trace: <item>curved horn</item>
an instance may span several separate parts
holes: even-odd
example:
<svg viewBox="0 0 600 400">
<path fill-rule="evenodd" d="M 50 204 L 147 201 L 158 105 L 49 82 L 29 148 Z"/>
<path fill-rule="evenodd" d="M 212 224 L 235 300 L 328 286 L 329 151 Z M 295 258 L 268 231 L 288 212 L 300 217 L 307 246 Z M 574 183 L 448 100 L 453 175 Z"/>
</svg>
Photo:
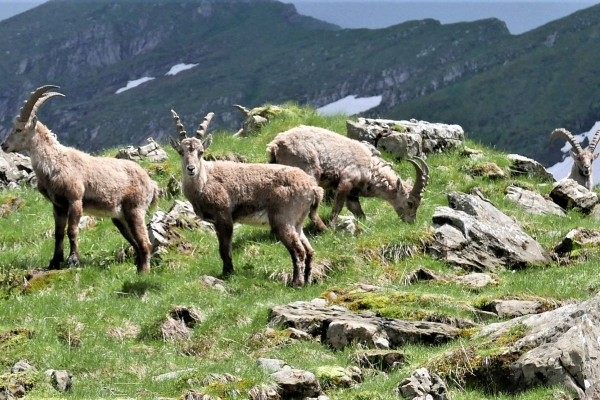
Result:
<svg viewBox="0 0 600 400">
<path fill-rule="evenodd" d="M 46 85 L 41 87 L 40 87 L 30 94 L 29 99 L 25 101 L 23 106 L 20 110 L 19 119 L 22 121 L 28 121 L 31 115 L 31 113 L 36 102 L 45 92 L 51 89 L 56 89 L 60 86 L 50 85 Z"/>
<path fill-rule="evenodd" d="M 211 121 L 215 114 L 213 112 L 209 112 L 205 117 L 203 121 L 199 126 L 197 131 L 196 132 L 196 137 L 200 139 L 204 138 L 207 129 Z"/>
<path fill-rule="evenodd" d="M 65 95 L 57 92 L 49 92 L 44 94 L 36 101 L 31 110 L 28 121 L 32 119 L 31 118 L 36 116 L 37 114 L 38 109 L 49 99 L 56 96 L 65 97 Z"/>
<path fill-rule="evenodd" d="M 236 105 L 232 105 L 232 107 L 236 108 L 241 111 L 244 115 L 246 117 L 248 117 L 251 111 L 247 108 L 243 106 L 235 104 Z"/>
<path fill-rule="evenodd" d="M 413 164 L 415 168 L 417 173 L 416 181 L 411 191 L 411 195 L 422 198 L 424 190 L 428 183 L 429 177 L 429 169 L 427 165 L 424 160 L 418 157 L 413 157 L 412 159 L 408 159 L 409 162 Z M 413 160 L 419 160 L 419 164 Z"/>
<path fill-rule="evenodd" d="M 580 144 L 579 143 L 573 136 L 570 132 L 563 128 L 558 128 L 553 131 L 550 137 L 550 142 L 552 142 L 555 138 L 560 137 L 564 138 L 565 139 L 572 145 L 574 149 L 576 149 L 577 153 L 581 153 L 583 151 Z"/>
<path fill-rule="evenodd" d="M 186 132 L 183 125 L 180 121 L 180 119 L 177 113 L 172 109 L 171 108 L 171 112 L 176 126 L 176 128 L 179 134 L 179 139 L 182 140 L 186 138 Z"/>
<path fill-rule="evenodd" d="M 594 153 L 597 144 L 600 139 L 600 129 L 596 131 L 596 132 L 590 143 L 589 147 L 589 151 L 592 153 Z"/>
</svg>

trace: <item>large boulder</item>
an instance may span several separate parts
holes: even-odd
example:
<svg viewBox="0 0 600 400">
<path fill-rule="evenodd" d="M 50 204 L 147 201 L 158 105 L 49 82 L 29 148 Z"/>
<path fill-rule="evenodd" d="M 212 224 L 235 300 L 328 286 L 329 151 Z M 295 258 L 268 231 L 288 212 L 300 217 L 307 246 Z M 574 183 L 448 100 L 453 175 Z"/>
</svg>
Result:
<svg viewBox="0 0 600 400">
<path fill-rule="evenodd" d="M 4 187 L 13 188 L 19 187 L 22 184 L 30 184 L 35 186 L 36 182 L 36 177 L 31 164 L 30 158 L 17 153 L 5 153 L 0 148 L 0 190 Z"/>
<path fill-rule="evenodd" d="M 519 391 L 539 386 L 563 385 L 577 394 L 576 399 L 600 399 L 600 339 L 600 294 L 579 304 L 571 304 L 544 313 L 516 318 L 506 322 L 492 324 L 482 329 L 480 334 L 490 340 L 505 338 L 513 332 L 524 329 L 520 338 L 510 345 L 500 356 L 503 361 L 514 357 L 515 361 L 511 363 L 490 361 L 486 364 L 493 369 L 486 374 L 492 382 L 499 390 L 508 392 Z"/>
<path fill-rule="evenodd" d="M 455 338 L 459 335 L 459 329 L 443 323 L 419 321 L 409 321 L 379 317 L 371 312 L 355 313 L 341 306 L 328 306 L 318 302 L 308 302 L 298 301 L 286 305 L 273 307 L 270 311 L 269 320 L 270 326 L 291 327 L 304 331 L 315 337 L 320 337 L 322 341 L 337 349 L 341 349 L 353 343 L 358 342 L 370 348 L 397 348 L 403 345 L 416 343 L 431 344 L 443 343 Z"/>
<path fill-rule="evenodd" d="M 562 179 L 554 185 L 550 195 L 553 201 L 561 207 L 566 210 L 574 208 L 580 209 L 583 213 L 590 213 L 598 203 L 598 197 L 596 193 L 589 190 L 572 179 Z"/>
<path fill-rule="evenodd" d="M 528 265 L 547 264 L 551 261 L 549 253 L 529 235 L 523 231 L 514 220 L 500 211 L 490 202 L 478 195 L 471 195 L 459 192 L 453 192 L 448 195 L 449 207 L 444 206 L 436 208 L 433 218 L 435 229 L 434 235 L 427 247 L 428 253 L 435 257 L 460 266 L 468 270 L 487 271 L 496 272 L 499 268 L 521 268 Z"/>
<path fill-rule="evenodd" d="M 550 214 L 554 215 L 565 216 L 566 214 L 562 208 L 552 201 L 545 198 L 539 193 L 529 190 L 524 189 L 514 185 L 509 185 L 505 191 L 507 198 L 517 203 L 528 213 L 538 215 Z"/>
<path fill-rule="evenodd" d="M 530 177 L 536 177 L 542 180 L 548 181 L 555 182 L 554 176 L 549 172 L 538 162 L 532 159 L 516 154 L 510 154 L 506 157 L 513 162 L 510 168 L 511 174 L 520 175 L 526 175 Z"/>
</svg>

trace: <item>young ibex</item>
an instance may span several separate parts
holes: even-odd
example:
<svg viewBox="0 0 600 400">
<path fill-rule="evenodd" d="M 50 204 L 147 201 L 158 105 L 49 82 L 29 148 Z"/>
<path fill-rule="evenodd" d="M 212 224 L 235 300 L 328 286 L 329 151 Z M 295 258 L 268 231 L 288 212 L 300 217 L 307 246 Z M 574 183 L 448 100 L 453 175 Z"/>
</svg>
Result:
<svg viewBox="0 0 600 400">
<path fill-rule="evenodd" d="M 269 226 L 290 253 L 293 264 L 292 285 L 301 286 L 310 281 L 311 265 L 314 251 L 303 232 L 303 223 L 310 210 L 316 210 L 324 194 L 323 190 L 307 175 L 300 169 L 288 166 L 264 164 L 247 164 L 224 161 L 209 162 L 203 159 L 203 154 L 211 142 L 211 134 L 204 138 L 206 130 L 214 114 L 209 112 L 196 132 L 196 137 L 186 137 L 186 133 L 176 112 L 171 110 L 179 136 L 179 140 L 170 138 L 171 144 L 181 156 L 183 177 L 182 182 L 182 190 L 185 196 L 191 203 L 196 214 L 202 219 L 213 222 L 218 238 L 220 255 L 223 262 L 223 275 L 230 275 L 234 270 L 232 262 L 231 245 L 234 222 L 264 226 Z"/>
<path fill-rule="evenodd" d="M 559 128 L 553 131 L 550 137 L 550 142 L 559 137 L 566 139 L 572 146 L 574 150 L 569 150 L 569 153 L 573 159 L 574 162 L 570 174 L 566 177 L 574 180 L 579 184 L 585 187 L 589 190 L 593 189 L 592 165 L 594 161 L 600 154 L 600 153 L 594 155 L 595 148 L 600 138 L 600 129 L 596 132 L 589 145 L 588 149 L 584 150 L 579 143 L 567 129 Z"/>
<path fill-rule="evenodd" d="M 70 253 L 66 263 L 69 267 L 78 264 L 79 258 L 77 239 L 79 222 L 83 211 L 99 217 L 110 217 L 121 233 L 135 250 L 137 272 L 150 271 L 151 248 L 144 219 L 147 208 L 158 200 L 158 186 L 139 165 L 132 161 L 92 156 L 72 148 L 61 145 L 51 131 L 37 119 L 36 112 L 50 98 L 63 95 L 56 92 L 46 92 L 58 86 L 48 85 L 39 88 L 31 94 L 14 121 L 12 130 L 0 147 L 6 152 L 15 152 L 26 151 L 30 154 L 32 165 L 38 180 L 37 189 L 52 203 L 55 222 L 55 244 L 54 255 L 49 265 L 49 269 L 58 269 L 64 260 L 63 245 L 66 226 L 70 245 Z"/>
<path fill-rule="evenodd" d="M 417 162 L 408 159 L 415 167 L 417 175 L 414 187 L 409 179 L 403 182 L 393 169 L 390 164 L 373 154 L 371 150 L 359 142 L 322 128 L 302 125 L 278 134 L 267 146 L 270 157 L 270 162 L 298 167 L 310 175 L 323 187 L 331 187 L 336 189 L 334 204 L 331 217 L 331 224 L 334 224 L 345 202 L 349 210 L 358 218 L 365 218 L 359 200 L 360 196 L 382 198 L 392 205 L 398 215 L 406 222 L 414 222 L 429 176 L 429 168 L 422 159 L 416 157 Z M 311 211 L 311 218 L 318 226 L 322 225 L 319 216 Z"/>
</svg>

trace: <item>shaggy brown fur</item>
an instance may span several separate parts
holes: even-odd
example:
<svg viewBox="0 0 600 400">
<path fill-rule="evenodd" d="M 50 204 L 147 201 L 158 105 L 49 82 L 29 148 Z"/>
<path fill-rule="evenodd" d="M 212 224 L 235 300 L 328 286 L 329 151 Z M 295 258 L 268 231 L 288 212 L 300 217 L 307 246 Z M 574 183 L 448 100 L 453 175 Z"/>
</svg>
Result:
<svg viewBox="0 0 600 400">
<path fill-rule="evenodd" d="M 298 168 L 278 165 L 260 164 L 247 164 L 223 161 L 208 162 L 201 157 L 210 143 L 210 135 L 205 141 L 201 140 L 213 114 L 208 115 L 196 138 L 187 138 L 177 115 L 173 110 L 173 114 L 180 136 L 181 142 L 171 139 L 171 143 L 181 156 L 183 174 L 182 185 L 183 193 L 193 206 L 194 210 L 199 217 L 214 223 L 219 243 L 219 250 L 223 263 L 223 276 L 234 272 L 232 261 L 231 244 L 234 222 L 263 226 L 269 226 L 290 253 L 293 263 L 293 285 L 301 286 L 310 279 L 311 265 L 314 251 L 303 232 L 303 223 L 310 210 L 316 210 L 324 194 L 323 190 L 306 174 Z"/>
<path fill-rule="evenodd" d="M 121 233 L 133 247 L 136 253 L 137 272 L 150 271 L 151 248 L 144 219 L 148 207 L 158 201 L 158 186 L 139 165 L 131 161 L 111 158 L 95 157 L 60 144 L 53 133 L 43 124 L 37 120 L 35 112 L 49 98 L 63 95 L 53 92 L 43 93 L 56 86 L 45 86 L 34 92 L 14 122 L 12 130 L 1 146 L 5 152 L 15 152 L 26 151 L 30 154 L 32 165 L 38 180 L 38 189 L 53 205 L 55 224 L 55 244 L 54 255 L 49 265 L 49 269 L 58 269 L 64 260 L 63 244 L 66 227 L 70 245 L 70 252 L 66 266 L 78 265 L 79 259 L 77 239 L 79 222 L 82 212 L 100 217 L 110 217 Z"/>
<path fill-rule="evenodd" d="M 428 168 L 424 161 L 417 158 L 421 165 L 409 160 L 415 167 L 417 174 L 416 184 L 413 188 L 410 178 L 403 183 L 390 164 L 372 153 L 368 148 L 359 142 L 322 128 L 303 125 L 278 134 L 267 146 L 271 163 L 275 163 L 299 167 L 315 179 L 321 187 L 337 189 L 330 222 L 334 224 L 345 202 L 349 210 L 359 218 L 365 218 L 358 197 L 378 197 L 387 201 L 404 221 L 411 222 L 415 220 L 417 210 L 421 202 L 424 189 L 428 181 Z M 320 221 L 319 215 L 311 212 L 311 219 Z"/>
</svg>

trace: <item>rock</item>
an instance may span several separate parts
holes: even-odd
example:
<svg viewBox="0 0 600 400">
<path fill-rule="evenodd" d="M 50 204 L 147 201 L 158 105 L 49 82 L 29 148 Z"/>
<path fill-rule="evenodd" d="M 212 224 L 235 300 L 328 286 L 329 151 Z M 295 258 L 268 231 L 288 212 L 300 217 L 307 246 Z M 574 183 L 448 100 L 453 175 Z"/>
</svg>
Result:
<svg viewBox="0 0 600 400">
<path fill-rule="evenodd" d="M 32 366 L 31 366 L 27 360 L 20 360 L 12 367 L 11 372 L 13 374 L 25 371 L 29 371 L 29 370 L 33 371 L 37 370 Z"/>
<path fill-rule="evenodd" d="M 192 307 L 190 308 L 182 306 L 176 306 L 169 311 L 169 316 L 174 319 L 182 321 L 187 327 L 193 329 L 197 323 L 203 322 L 206 318 L 204 314 L 199 310 Z"/>
<path fill-rule="evenodd" d="M 218 278 L 206 275 L 203 275 L 200 279 L 201 284 L 202 286 L 211 287 L 217 290 L 222 292 L 226 292 L 225 283 L 223 280 L 218 279 Z"/>
<path fill-rule="evenodd" d="M 5 188 L 18 188 L 22 184 L 36 186 L 37 180 L 31 164 L 30 158 L 17 153 L 5 153 L 0 148 L 0 189 Z"/>
<path fill-rule="evenodd" d="M 562 179 L 553 186 L 550 196 L 557 205 L 566 210 L 574 208 L 578 208 L 585 213 L 590 213 L 598 202 L 598 197 L 595 193 L 580 185 L 575 181 L 571 179 Z"/>
<path fill-rule="evenodd" d="M 373 119 L 359 118 L 357 122 L 347 120 L 347 136 L 360 141 L 367 141 L 379 149 L 384 149 L 397 158 L 402 158 L 418 156 L 462 145 L 464 138 L 464 131 L 459 125 L 438 124 L 413 120 L 407 121 L 403 120 L 399 121 L 379 119 Z"/>
<path fill-rule="evenodd" d="M 290 339 L 301 340 L 306 341 L 310 341 L 314 338 L 313 337 L 305 332 L 294 328 L 288 328 L 284 331 L 289 335 Z"/>
<path fill-rule="evenodd" d="M 277 385 L 273 384 L 262 384 L 253 387 L 249 390 L 248 394 L 251 400 L 282 400 L 279 394 Z"/>
<path fill-rule="evenodd" d="M 511 174 L 520 175 L 526 175 L 530 177 L 536 177 L 544 181 L 549 181 L 554 182 L 556 181 L 553 175 L 549 172 L 538 162 L 532 159 L 516 154 L 510 154 L 506 157 L 512 161 L 512 165 L 510 169 Z"/>
<path fill-rule="evenodd" d="M 551 261 L 550 256 L 534 239 L 523 231 L 515 221 L 497 209 L 493 204 L 479 196 L 457 192 L 453 192 L 448 195 L 449 207 L 439 207 L 434 211 L 433 220 L 435 230 L 433 238 L 427 246 L 427 252 L 435 258 L 443 259 L 449 263 L 456 264 L 468 270 L 487 271 L 495 272 L 500 267 L 520 268 L 530 265 L 547 264 Z"/>
<path fill-rule="evenodd" d="M 543 309 L 543 305 L 541 302 L 537 301 L 509 300 L 494 300 L 491 304 L 492 311 L 496 313 L 499 318 L 511 318 L 531 314 L 539 314 Z"/>
<path fill-rule="evenodd" d="M 323 387 L 328 388 L 333 387 L 348 388 L 362 382 L 362 374 L 360 370 L 356 371 L 353 367 L 344 368 L 340 366 L 319 366 L 315 373 L 320 383 L 321 382 Z"/>
<path fill-rule="evenodd" d="M 507 198 L 521 205 L 527 213 L 538 215 L 545 215 L 549 214 L 556 215 L 565 216 L 566 214 L 562 208 L 552 201 L 545 199 L 541 194 L 528 190 L 519 187 L 514 185 L 509 185 L 505 191 Z"/>
<path fill-rule="evenodd" d="M 337 349 L 341 349 L 350 344 L 357 342 L 372 348 L 396 348 L 403 345 L 413 343 L 437 344 L 446 342 L 457 337 L 459 333 L 458 329 L 443 323 L 419 321 L 408 321 L 379 317 L 370 312 L 354 313 L 343 307 L 337 306 L 325 307 L 307 302 L 298 301 L 282 306 L 273 307 L 269 314 L 269 326 L 277 326 L 292 327 L 305 332 L 315 337 L 321 337 L 323 342 Z"/>
<path fill-rule="evenodd" d="M 79 230 L 83 230 L 90 229 L 94 227 L 96 223 L 96 218 L 92 216 L 83 215 L 80 219 L 78 227 Z"/>
<path fill-rule="evenodd" d="M 151 137 L 147 139 L 148 145 L 142 146 L 136 148 L 132 146 L 122 149 L 120 149 L 115 157 L 121 159 L 126 159 L 135 161 L 139 161 L 145 159 L 154 162 L 160 162 L 169 158 L 167 154 Z"/>
<path fill-rule="evenodd" d="M 196 369 L 192 368 L 188 368 L 188 369 L 170 372 L 153 377 L 152 381 L 164 381 L 169 380 L 176 379 L 185 374 L 196 371 Z"/>
<path fill-rule="evenodd" d="M 66 370 L 48 370 L 44 372 L 50 379 L 52 384 L 56 390 L 63 393 L 69 391 L 72 385 L 73 377 L 72 373 Z"/>
<path fill-rule="evenodd" d="M 413 400 L 447 400 L 449 396 L 447 388 L 445 384 L 437 374 L 430 374 L 426 368 L 421 368 L 414 371 L 409 378 L 405 379 L 399 383 L 398 388 L 399 393 L 405 398 Z"/>
<path fill-rule="evenodd" d="M 561 256 L 568 256 L 575 250 L 591 247 L 598 247 L 600 244 L 600 231 L 596 230 L 591 230 L 583 228 L 575 228 L 568 232 L 566 236 L 554 249 L 555 253 Z"/>
<path fill-rule="evenodd" d="M 284 399 L 302 399 L 306 397 L 312 397 L 321 393 L 321 387 L 316 377 L 313 373 L 306 371 L 291 368 L 289 369 L 283 369 L 275 373 L 271 374 L 271 378 L 276 382 L 279 387 L 279 394 Z"/>
<path fill-rule="evenodd" d="M 499 282 L 497 276 L 493 276 L 489 274 L 481 273 L 472 273 L 465 275 L 453 275 L 450 279 L 456 283 L 461 284 L 473 289 L 480 289 L 488 285 L 497 285 Z"/>
<path fill-rule="evenodd" d="M 499 179 L 507 177 L 502 169 L 498 165 L 494 163 L 489 162 L 481 165 L 472 166 L 469 172 L 471 176 L 481 176 L 490 179 Z"/>
<path fill-rule="evenodd" d="M 463 151 L 462 154 L 469 157 L 473 159 L 479 159 L 483 157 L 484 153 L 482 150 L 468 148 L 467 146 L 463 147 Z"/>
<path fill-rule="evenodd" d="M 283 368 L 288 365 L 282 360 L 277 359 L 259 358 L 256 363 L 266 371 L 274 373 L 279 371 L 283 369 Z"/>
<path fill-rule="evenodd" d="M 220 398 L 216 398 L 212 396 L 208 395 L 196 390 L 189 390 L 189 391 L 185 393 L 182 397 L 183 400 L 220 400 Z"/>
<path fill-rule="evenodd" d="M 504 337 L 517 329 L 524 329 L 520 338 L 509 345 L 508 349 L 498 356 L 505 360 L 510 360 L 513 356 L 515 361 L 509 362 L 489 359 L 486 374 L 491 380 L 490 384 L 505 392 L 521 391 L 540 386 L 544 387 L 561 385 L 575 392 L 577 399 L 600 399 L 600 360 L 597 356 L 600 350 L 600 294 L 592 298 L 578 304 L 571 304 L 539 314 L 518 317 L 506 322 L 491 324 L 481 329 L 480 336 L 485 336 L 487 340 L 495 340 Z"/>
<path fill-rule="evenodd" d="M 376 369 L 384 371 L 387 371 L 401 367 L 406 361 L 406 357 L 402 352 L 390 350 L 359 350 L 352 358 L 355 363 L 364 368 Z"/>
<path fill-rule="evenodd" d="M 24 205 L 25 201 L 23 198 L 17 197 L 15 198 L 9 197 L 5 203 L 1 205 L 0 206 L 0 217 L 3 217 L 16 211 L 21 207 Z"/>
<path fill-rule="evenodd" d="M 339 215 L 334 228 L 338 231 L 342 231 L 343 233 L 348 234 L 353 236 L 359 233 L 359 230 L 355 223 L 356 219 L 353 215 Z"/>
<path fill-rule="evenodd" d="M 245 119 L 242 125 L 242 128 L 233 136 L 248 136 L 254 132 L 259 131 L 262 126 L 266 125 L 269 121 L 269 119 L 275 117 L 285 111 L 280 107 L 271 105 L 255 108 L 251 110 L 243 106 L 237 105 L 233 105 L 233 107 L 239 110 L 243 114 Z"/>
</svg>

